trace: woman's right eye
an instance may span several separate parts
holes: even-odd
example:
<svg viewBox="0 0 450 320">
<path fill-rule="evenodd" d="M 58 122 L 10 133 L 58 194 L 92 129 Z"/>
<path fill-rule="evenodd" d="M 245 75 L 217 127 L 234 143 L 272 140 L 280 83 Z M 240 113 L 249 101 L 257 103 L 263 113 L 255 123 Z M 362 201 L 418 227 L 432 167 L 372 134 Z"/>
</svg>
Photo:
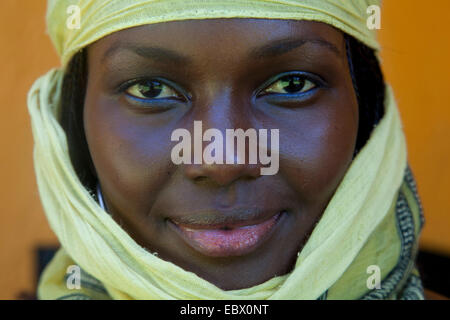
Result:
<svg viewBox="0 0 450 320">
<path fill-rule="evenodd" d="M 144 102 L 149 101 L 167 99 L 179 99 L 177 100 L 184 98 L 176 90 L 161 81 L 157 80 L 138 80 L 128 87 L 125 92 L 129 97 L 135 98 Z"/>
</svg>

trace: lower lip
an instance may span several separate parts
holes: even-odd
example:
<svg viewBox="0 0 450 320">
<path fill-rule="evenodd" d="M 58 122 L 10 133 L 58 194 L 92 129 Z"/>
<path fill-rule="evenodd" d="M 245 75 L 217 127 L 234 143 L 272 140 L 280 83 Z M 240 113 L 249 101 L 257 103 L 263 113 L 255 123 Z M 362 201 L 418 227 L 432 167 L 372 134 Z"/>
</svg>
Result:
<svg viewBox="0 0 450 320">
<path fill-rule="evenodd" d="M 276 225 L 282 213 L 280 213 L 263 222 L 258 224 L 234 228 L 229 230 L 217 229 L 193 229 L 185 226 L 174 224 L 177 230 L 184 240 L 192 247 L 203 254 L 209 256 L 219 257 L 236 256 L 247 254 L 251 251 L 255 250 L 265 239 L 267 239 Z"/>
</svg>

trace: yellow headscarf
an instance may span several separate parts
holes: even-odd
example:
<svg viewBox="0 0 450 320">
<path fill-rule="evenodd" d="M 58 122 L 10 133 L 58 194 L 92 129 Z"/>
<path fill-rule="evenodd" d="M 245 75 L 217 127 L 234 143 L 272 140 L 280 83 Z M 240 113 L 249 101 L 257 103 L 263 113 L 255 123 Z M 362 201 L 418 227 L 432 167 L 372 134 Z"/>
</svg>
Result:
<svg viewBox="0 0 450 320">
<path fill-rule="evenodd" d="M 407 168 L 405 141 L 398 112 L 391 91 L 387 90 L 384 116 L 365 146 L 354 160 L 305 246 L 299 254 L 293 271 L 248 289 L 224 291 L 194 274 L 155 256 L 137 244 L 97 203 L 80 182 L 71 164 L 65 133 L 58 121 L 63 73 L 64 68 L 76 52 L 104 36 L 123 29 L 146 24 L 178 20 L 240 17 L 251 18 L 310 20 L 325 22 L 353 36 L 374 49 L 378 49 L 375 33 L 366 26 L 368 6 L 379 3 L 373 0 L 115 0 L 49 0 L 48 15 L 48 31 L 62 60 L 63 68 L 51 71 L 36 81 L 29 94 L 29 108 L 35 142 L 34 161 L 40 196 L 50 224 L 63 247 L 46 269 L 41 279 L 38 293 L 40 298 L 50 299 L 74 296 L 123 299 L 312 299 L 323 298 L 334 299 L 421 297 L 420 285 L 413 269 L 418 235 L 422 224 L 420 205 L 416 197 L 414 184 Z M 78 291 L 69 290 L 64 279 L 67 267 L 76 263 L 87 273 L 84 288 Z M 368 284 L 368 266 L 378 266 L 383 280 L 380 289 L 372 289 Z M 76 5 L 80 10 L 80 29 L 66 27 L 69 5 Z"/>
</svg>

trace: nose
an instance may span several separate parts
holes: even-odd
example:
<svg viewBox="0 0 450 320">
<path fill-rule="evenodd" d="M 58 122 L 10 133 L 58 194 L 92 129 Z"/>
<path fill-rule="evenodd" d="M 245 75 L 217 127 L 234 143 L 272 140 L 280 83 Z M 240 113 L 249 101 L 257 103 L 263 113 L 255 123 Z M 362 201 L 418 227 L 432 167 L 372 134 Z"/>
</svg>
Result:
<svg viewBox="0 0 450 320">
<path fill-rule="evenodd" d="M 186 177 L 196 182 L 208 180 L 219 186 L 227 186 L 240 179 L 256 179 L 261 175 L 259 165 L 253 164 L 207 164 L 204 163 L 200 164 L 186 164 L 184 170 Z"/>
<path fill-rule="evenodd" d="M 249 128 L 245 131 L 241 128 L 220 130 L 216 128 L 212 128 L 208 129 L 203 133 L 201 121 L 194 121 L 194 138 L 193 145 L 194 159 L 193 163 L 185 164 L 184 170 L 186 177 L 194 181 L 209 180 L 220 186 L 225 186 L 239 179 L 255 179 L 261 175 L 261 167 L 257 161 L 258 145 L 256 129 Z"/>
<path fill-rule="evenodd" d="M 252 128 L 252 115 L 245 100 L 233 96 L 232 91 L 223 91 L 208 102 L 208 108 L 199 108 L 202 112 L 197 113 L 197 121 L 194 121 L 194 143 L 198 148 L 194 147 L 194 161 L 190 164 L 184 164 L 184 170 L 185 176 L 190 179 L 196 181 L 208 180 L 219 186 L 226 186 L 240 179 L 255 179 L 261 176 L 261 165 L 258 161 L 258 134 L 256 129 Z M 207 161 L 208 154 L 212 156 Z M 214 148 L 214 152 L 210 151 Z"/>
</svg>

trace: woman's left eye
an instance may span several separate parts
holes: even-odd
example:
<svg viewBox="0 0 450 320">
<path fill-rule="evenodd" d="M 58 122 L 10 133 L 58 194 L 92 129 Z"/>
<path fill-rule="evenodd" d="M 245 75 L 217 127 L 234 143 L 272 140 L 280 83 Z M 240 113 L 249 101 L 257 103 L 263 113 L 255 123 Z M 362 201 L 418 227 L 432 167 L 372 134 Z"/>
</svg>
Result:
<svg viewBox="0 0 450 320">
<path fill-rule="evenodd" d="M 309 91 L 318 86 L 315 83 L 308 79 L 304 76 L 300 75 L 287 75 L 280 78 L 265 89 L 263 90 L 263 94 L 269 93 L 284 94 L 291 94 L 304 93 Z"/>
<path fill-rule="evenodd" d="M 180 99 L 182 96 L 174 89 L 160 81 L 156 80 L 141 80 L 128 87 L 125 91 L 129 96 L 140 99 L 145 100 L 156 99 L 160 99 L 175 98 Z"/>
</svg>

